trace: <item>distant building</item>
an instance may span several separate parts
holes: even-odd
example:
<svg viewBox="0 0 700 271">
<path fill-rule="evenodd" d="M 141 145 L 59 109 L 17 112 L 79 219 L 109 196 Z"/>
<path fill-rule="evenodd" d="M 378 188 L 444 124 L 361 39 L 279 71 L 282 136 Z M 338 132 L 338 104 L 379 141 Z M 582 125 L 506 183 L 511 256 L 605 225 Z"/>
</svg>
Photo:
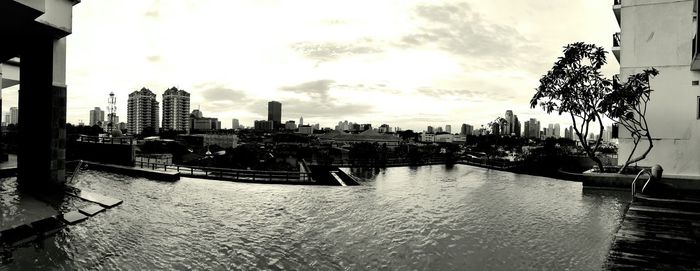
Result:
<svg viewBox="0 0 700 271">
<path fill-rule="evenodd" d="M 435 132 L 433 127 L 432 126 L 428 126 L 427 129 L 427 133 L 432 134 L 436 133 Z"/>
<path fill-rule="evenodd" d="M 202 113 L 198 108 L 192 111 L 189 117 L 189 131 L 206 131 L 219 130 L 221 127 L 220 121 L 216 118 L 212 118 L 204 117 Z"/>
<path fill-rule="evenodd" d="M 115 114 L 117 113 L 111 113 L 107 115 L 107 118 L 106 118 L 104 127 L 108 127 L 111 123 L 113 126 L 113 127 L 117 127 L 119 123 L 119 117 Z"/>
<path fill-rule="evenodd" d="M 434 132 L 438 133 L 442 133 L 443 132 L 443 128 L 441 127 L 437 127 L 436 131 Z"/>
<path fill-rule="evenodd" d="M 153 128 L 157 134 L 159 130 L 159 104 L 156 99 L 156 95 L 147 88 L 142 88 L 141 90 L 132 92 L 128 97 L 127 120 L 127 129 L 129 134 L 141 134 L 144 129 L 148 127 Z"/>
<path fill-rule="evenodd" d="M 238 136 L 234 134 L 203 134 L 203 140 L 204 146 L 214 145 L 218 145 L 219 147 L 226 148 L 236 148 L 238 145 Z"/>
<path fill-rule="evenodd" d="M 513 128 L 512 135 L 517 136 L 521 136 L 521 124 L 517 116 L 518 115 L 514 115 L 514 121 L 512 126 Z"/>
<path fill-rule="evenodd" d="M 102 126 L 104 123 L 104 119 L 105 115 L 104 111 L 99 108 L 101 107 L 96 107 L 92 110 L 90 110 L 89 123 L 90 126 L 99 125 L 97 126 Z"/>
<path fill-rule="evenodd" d="M 353 134 L 342 132 L 333 131 L 319 136 L 319 140 L 323 143 L 327 143 L 338 146 L 349 145 L 362 142 L 376 143 L 380 145 L 386 144 L 387 147 L 393 148 L 398 146 L 401 141 L 399 137 L 395 135 L 385 134 L 381 134 L 375 131 L 370 129 L 358 134 Z"/>
<path fill-rule="evenodd" d="M 239 120 L 237 119 L 233 119 L 232 122 L 232 128 L 230 129 L 239 129 L 240 127 Z"/>
<path fill-rule="evenodd" d="M 184 90 L 180 90 L 173 86 L 165 91 L 162 96 L 163 109 L 162 130 L 189 131 L 190 127 L 190 123 L 189 119 L 190 113 L 190 94 Z"/>
<path fill-rule="evenodd" d="M 527 127 L 527 137 L 530 138 L 540 138 L 540 122 L 535 119 L 536 118 L 531 118 L 530 120 L 525 122 L 525 127 Z"/>
<path fill-rule="evenodd" d="M 445 132 L 448 133 L 452 133 L 451 125 L 446 125 L 445 128 Z"/>
<path fill-rule="evenodd" d="M 422 142 L 435 142 L 435 137 L 436 135 L 432 133 L 421 133 L 419 139 Z"/>
<path fill-rule="evenodd" d="M 306 125 L 300 125 L 298 128 L 298 132 L 301 134 L 305 134 L 309 135 L 313 134 L 314 130 L 312 126 Z"/>
<path fill-rule="evenodd" d="M 254 129 L 258 131 L 272 131 L 274 127 L 274 123 L 273 121 L 263 120 L 256 120 L 254 123 Z"/>
<path fill-rule="evenodd" d="M 280 126 L 281 126 L 282 104 L 279 102 L 275 101 L 272 101 L 268 102 L 268 119 L 266 120 L 273 122 L 273 129 L 275 129 Z"/>
<path fill-rule="evenodd" d="M 468 124 L 462 124 L 461 130 L 460 131 L 460 135 L 472 135 L 473 133 L 473 126 Z"/>
<path fill-rule="evenodd" d="M 7 119 L 8 125 L 13 124 L 17 125 L 18 123 L 18 116 L 19 114 L 18 107 L 11 107 L 10 110 L 10 117 L 8 121 Z"/>
<path fill-rule="evenodd" d="M 303 117 L 304 116 L 300 117 L 299 124 L 299 126 L 303 126 L 304 125 L 304 121 Z"/>
<path fill-rule="evenodd" d="M 378 132 L 381 133 L 387 133 L 391 132 L 391 128 L 390 126 L 386 124 L 383 124 L 378 128 Z"/>
<path fill-rule="evenodd" d="M 285 123 L 285 129 L 288 130 L 296 130 L 297 128 L 297 126 L 295 122 L 296 121 L 290 120 Z"/>
</svg>

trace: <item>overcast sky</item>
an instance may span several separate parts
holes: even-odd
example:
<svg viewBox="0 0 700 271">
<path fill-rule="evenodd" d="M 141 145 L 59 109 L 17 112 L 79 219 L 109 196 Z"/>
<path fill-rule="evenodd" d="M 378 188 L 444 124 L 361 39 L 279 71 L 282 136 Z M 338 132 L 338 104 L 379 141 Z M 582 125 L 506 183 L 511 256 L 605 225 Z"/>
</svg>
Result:
<svg viewBox="0 0 700 271">
<path fill-rule="evenodd" d="M 610 50 L 613 33 L 618 31 L 610 0 L 518 0 L 460 1 L 364 0 L 341 1 L 321 0 L 279 1 L 275 0 L 100 0 L 82 2 L 74 7 L 73 31 L 68 40 L 68 123 L 88 122 L 90 109 L 97 106 L 105 110 L 110 90 L 117 95 L 118 116 L 126 122 L 126 103 L 129 92 L 146 87 L 158 94 L 159 103 L 166 88 L 174 86 L 192 93 L 191 109 L 201 108 L 205 116 L 220 118 L 223 127 L 230 127 L 232 117 L 249 127 L 255 119 L 266 119 L 267 101 L 276 100 L 283 103 L 283 120 L 297 120 L 303 115 L 305 121 L 331 127 L 343 120 L 378 125 L 383 123 L 408 129 L 424 130 L 427 125 L 437 126 L 452 125 L 454 131 L 464 122 L 480 127 L 511 108 L 522 122 L 534 116 L 546 124 L 552 122 L 570 124 L 569 117 L 548 116 L 539 109 L 529 109 L 529 101 L 540 78 L 560 55 L 564 45 L 578 41 L 594 43 Z M 3 91 L 3 110 L 16 105 L 17 91 L 15 87 Z M 613 55 L 609 54 L 605 73 L 610 76 L 620 68 Z"/>
</svg>

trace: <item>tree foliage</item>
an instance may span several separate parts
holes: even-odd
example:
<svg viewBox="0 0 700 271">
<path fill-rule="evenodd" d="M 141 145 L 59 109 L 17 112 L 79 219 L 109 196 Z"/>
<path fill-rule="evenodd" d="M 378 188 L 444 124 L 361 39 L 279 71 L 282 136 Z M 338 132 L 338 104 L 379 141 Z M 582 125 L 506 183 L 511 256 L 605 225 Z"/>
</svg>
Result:
<svg viewBox="0 0 700 271">
<path fill-rule="evenodd" d="M 627 81 L 622 83 L 617 75 L 613 80 L 613 91 L 606 95 L 601 105 L 602 108 L 608 117 L 624 128 L 629 131 L 633 141 L 633 147 L 626 161 L 618 172 L 623 172 L 628 165 L 645 159 L 653 147 L 653 143 L 652 138 L 646 118 L 647 108 L 652 90 L 650 87 L 650 79 L 659 74 L 656 69 L 652 68 L 639 73 L 629 76 Z M 644 137 L 648 142 L 647 149 L 639 156 L 632 158 L 640 142 Z"/>
<path fill-rule="evenodd" d="M 574 129 L 583 147 L 590 159 L 594 160 L 602 172 L 603 168 L 601 160 L 596 156 L 596 152 L 600 146 L 603 132 L 602 116 L 606 113 L 602 109 L 601 104 L 612 86 L 612 81 L 603 77 L 600 69 L 606 62 L 606 52 L 603 47 L 598 47 L 592 44 L 578 42 L 566 46 L 563 52 L 564 56 L 558 58 L 551 70 L 540 79 L 540 85 L 530 102 L 532 108 L 540 106 L 548 113 L 556 112 L 561 115 L 568 112 L 571 117 Z M 587 139 L 594 123 L 598 123 L 599 129 L 598 137 L 593 144 L 589 143 Z"/>
</svg>

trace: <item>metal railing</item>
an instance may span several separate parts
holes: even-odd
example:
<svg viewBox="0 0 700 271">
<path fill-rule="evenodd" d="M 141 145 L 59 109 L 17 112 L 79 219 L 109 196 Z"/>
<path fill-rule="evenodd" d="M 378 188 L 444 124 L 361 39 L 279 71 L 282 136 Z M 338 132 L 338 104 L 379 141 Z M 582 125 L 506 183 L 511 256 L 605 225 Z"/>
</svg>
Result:
<svg viewBox="0 0 700 271">
<path fill-rule="evenodd" d="M 216 178 L 230 180 L 260 182 L 312 182 L 310 174 L 306 172 L 286 171 L 272 171 L 246 170 L 223 168 L 192 166 L 174 165 L 151 163 L 140 161 L 135 163 L 140 167 L 153 170 L 174 171 L 178 172 L 181 176 L 194 177 Z"/>
<path fill-rule="evenodd" d="M 82 142 L 94 143 L 109 144 L 134 145 L 134 139 L 131 137 L 101 137 L 95 136 L 81 135 L 78 139 L 77 141 Z"/>
<path fill-rule="evenodd" d="M 647 180 L 643 186 L 641 190 L 642 194 L 651 180 L 652 178 L 652 176 L 648 169 L 642 169 L 636 176 L 631 185 L 631 189 L 632 201 L 634 201 L 635 196 L 637 192 L 636 185 L 636 183 L 641 175 L 645 173 L 649 176 Z"/>
</svg>

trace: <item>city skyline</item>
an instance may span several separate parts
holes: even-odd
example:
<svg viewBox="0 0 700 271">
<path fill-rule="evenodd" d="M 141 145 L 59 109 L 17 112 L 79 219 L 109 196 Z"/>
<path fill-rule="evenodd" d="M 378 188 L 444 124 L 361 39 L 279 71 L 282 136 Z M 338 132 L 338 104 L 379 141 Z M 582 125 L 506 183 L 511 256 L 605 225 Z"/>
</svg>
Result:
<svg viewBox="0 0 700 271">
<path fill-rule="evenodd" d="M 132 2 L 103 1 L 83 3 L 75 7 L 75 30 L 68 40 L 68 123 L 87 121 L 83 113 L 96 106 L 105 108 L 104 95 L 112 91 L 123 100 L 132 92 L 143 87 L 159 92 L 173 86 L 192 93 L 192 104 L 221 119 L 239 119 L 243 124 L 266 118 L 265 101 L 276 100 L 295 107 L 286 107 L 282 119 L 296 119 L 301 115 L 331 128 L 338 120 L 351 119 L 361 122 L 378 120 L 408 129 L 419 129 L 426 123 L 440 124 L 485 123 L 508 106 L 519 113 L 520 119 L 536 118 L 546 122 L 569 123 L 566 117 L 550 116 L 538 109 L 529 109 L 529 101 L 540 78 L 560 54 L 564 44 L 576 41 L 592 42 L 610 49 L 612 40 L 610 34 L 618 29 L 608 1 L 569 1 L 554 4 L 550 1 L 507 2 L 445 1 L 438 3 L 423 1 L 390 1 L 379 3 L 368 1 L 338 4 L 311 1 L 303 3 L 285 4 L 271 2 L 249 3 L 136 1 Z M 17 92 L 16 86 L 3 91 L 6 109 L 16 104 Z M 210 35 L 206 30 L 221 23 L 230 27 L 231 35 Z M 618 70 L 617 63 L 610 53 L 605 71 L 610 76 Z M 134 18 L 116 28 L 110 26 L 117 17 Z M 114 30 L 118 39 L 102 39 L 100 34 Z M 440 36 L 443 30 L 456 32 L 461 36 Z M 118 107 L 117 115 L 126 116 L 126 106 Z M 580 16 L 572 16 L 563 10 L 576 10 Z M 286 23 L 282 26 L 271 15 Z M 224 129 L 232 123 L 226 120 Z M 117 73 L 121 80 L 113 80 Z"/>
</svg>

